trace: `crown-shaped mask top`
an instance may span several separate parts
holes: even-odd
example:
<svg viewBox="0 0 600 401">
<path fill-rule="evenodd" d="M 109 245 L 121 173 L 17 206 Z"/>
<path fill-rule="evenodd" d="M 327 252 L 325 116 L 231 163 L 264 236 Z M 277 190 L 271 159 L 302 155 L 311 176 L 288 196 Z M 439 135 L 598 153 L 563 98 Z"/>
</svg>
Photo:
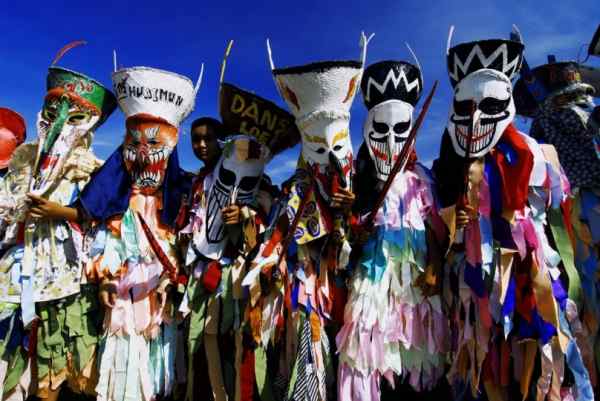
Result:
<svg viewBox="0 0 600 401">
<path fill-rule="evenodd" d="M 386 60 L 372 64 L 367 67 L 364 72 L 361 83 L 361 90 L 365 106 L 369 109 L 378 104 L 388 100 L 400 100 L 415 106 L 419 99 L 423 85 L 422 74 L 418 67 L 403 61 Z"/>
<path fill-rule="evenodd" d="M 448 49 L 447 59 L 448 71 L 451 83 L 453 87 L 466 76 L 473 72 L 483 69 L 491 69 L 499 71 L 505 75 L 511 80 L 519 72 L 523 59 L 523 55 L 524 45 L 520 42 L 502 39 L 491 39 L 486 40 L 462 43 Z"/>
</svg>

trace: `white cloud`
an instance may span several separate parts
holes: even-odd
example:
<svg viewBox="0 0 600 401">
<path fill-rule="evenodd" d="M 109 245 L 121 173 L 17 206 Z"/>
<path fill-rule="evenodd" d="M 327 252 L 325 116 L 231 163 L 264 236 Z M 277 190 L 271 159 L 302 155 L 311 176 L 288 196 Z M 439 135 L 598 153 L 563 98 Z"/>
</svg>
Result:
<svg viewBox="0 0 600 401">
<path fill-rule="evenodd" d="M 297 158 L 292 157 L 288 156 L 277 156 L 267 165 L 266 172 L 271 178 L 274 183 L 280 183 L 290 177 L 294 172 L 296 168 L 297 162 Z"/>
</svg>

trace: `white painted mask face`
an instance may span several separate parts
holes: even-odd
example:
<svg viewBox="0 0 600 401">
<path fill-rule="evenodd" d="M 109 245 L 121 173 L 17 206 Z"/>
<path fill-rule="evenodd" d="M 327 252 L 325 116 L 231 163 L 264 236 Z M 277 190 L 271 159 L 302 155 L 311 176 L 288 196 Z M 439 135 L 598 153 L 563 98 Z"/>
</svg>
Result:
<svg viewBox="0 0 600 401">
<path fill-rule="evenodd" d="M 348 128 L 349 122 L 349 115 L 333 116 L 333 113 L 323 112 L 300 125 L 300 129 L 303 140 L 302 154 L 304 159 L 311 164 L 316 164 L 324 167 L 330 165 L 331 156 L 333 156 L 343 164 L 346 158 L 351 157 L 352 149 Z"/>
<path fill-rule="evenodd" d="M 378 178 L 383 181 L 387 180 L 392 168 L 408 137 L 412 126 L 412 120 L 413 106 L 408 103 L 398 100 L 389 100 L 375 106 L 369 111 L 363 131 L 364 139 L 376 168 L 376 173 Z"/>
<path fill-rule="evenodd" d="M 215 169 L 215 180 L 208 196 L 206 223 L 206 237 L 208 242 L 213 244 L 222 242 L 224 238 L 224 225 L 221 210 L 225 207 L 232 204 L 244 205 L 251 204 L 256 196 L 265 165 L 269 157 L 267 148 L 252 139 L 242 138 L 226 144 L 222 157 Z"/>
<path fill-rule="evenodd" d="M 500 139 L 504 131 L 513 120 L 515 116 L 515 107 L 512 94 L 512 85 L 509 79 L 503 74 L 493 69 L 481 69 L 470 74 L 456 84 L 453 103 L 451 110 L 447 127 L 455 152 L 462 157 L 466 156 L 467 141 L 472 131 L 469 157 L 481 157 L 490 151 Z"/>
</svg>

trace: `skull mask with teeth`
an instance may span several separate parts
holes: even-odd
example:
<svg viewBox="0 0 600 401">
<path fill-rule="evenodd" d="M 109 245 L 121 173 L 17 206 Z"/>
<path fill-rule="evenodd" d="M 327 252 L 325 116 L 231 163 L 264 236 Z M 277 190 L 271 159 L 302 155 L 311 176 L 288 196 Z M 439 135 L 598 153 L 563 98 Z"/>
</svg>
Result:
<svg viewBox="0 0 600 401">
<path fill-rule="evenodd" d="M 412 124 L 412 115 L 415 106 L 419 99 L 423 83 L 420 68 L 404 61 L 386 60 L 372 64 L 366 68 L 361 84 L 361 88 L 365 105 L 369 111 L 364 126 L 363 133 L 365 144 L 375 165 L 377 178 L 383 181 L 387 179 L 409 135 Z"/>
<path fill-rule="evenodd" d="M 173 126 L 159 119 L 153 118 L 145 118 L 137 116 L 127 120 L 127 132 L 123 147 L 123 157 L 127 170 L 131 176 L 135 187 L 143 194 L 153 194 L 163 183 L 169 158 L 177 142 L 178 130 Z"/>
<path fill-rule="evenodd" d="M 490 151 L 500 139 L 504 131 L 513 120 L 515 116 L 515 107 L 512 94 L 512 83 L 506 75 L 498 71 L 490 69 L 480 69 L 468 75 L 456 84 L 454 94 L 453 104 L 451 109 L 447 128 L 455 151 L 459 155 L 463 157 L 468 153 L 470 157 L 481 157 Z M 470 149 L 467 153 L 467 145 L 470 136 Z"/>
<path fill-rule="evenodd" d="M 215 175 L 214 182 L 208 195 L 206 225 L 206 239 L 209 244 L 221 244 L 224 240 L 224 227 L 221 210 L 231 204 L 244 205 L 253 203 L 255 198 L 264 169 L 266 163 L 270 158 L 268 149 L 249 136 L 235 136 L 224 145 L 223 154 L 215 169 Z"/>
<path fill-rule="evenodd" d="M 410 129 L 412 125 L 412 118 L 413 106 L 405 102 L 397 100 L 390 100 L 379 104 L 370 110 L 365 123 L 363 134 L 371 156 L 375 164 L 378 178 L 382 180 L 386 180 L 400 151 L 409 134 Z"/>
</svg>

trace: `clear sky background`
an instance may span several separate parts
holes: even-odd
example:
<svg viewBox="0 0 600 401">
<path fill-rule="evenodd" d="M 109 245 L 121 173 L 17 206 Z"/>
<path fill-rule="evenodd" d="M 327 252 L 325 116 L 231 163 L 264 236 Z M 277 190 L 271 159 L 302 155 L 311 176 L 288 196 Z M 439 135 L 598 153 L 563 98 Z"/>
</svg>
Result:
<svg viewBox="0 0 600 401">
<path fill-rule="evenodd" d="M 456 25 L 453 43 L 495 37 L 507 37 L 514 22 L 521 29 L 526 46 L 525 53 L 530 65 L 535 66 L 545 62 L 547 53 L 555 54 L 558 60 L 575 59 L 581 46 L 589 42 L 600 20 L 600 0 L 560 1 L 509 1 L 347 0 L 261 1 L 149 0 L 132 2 L 107 0 L 82 2 L 76 1 L 35 2 L 5 1 L 0 18 L 3 34 L 0 43 L 0 66 L 1 78 L 0 105 L 12 108 L 24 115 L 28 125 L 28 141 L 36 136 L 35 121 L 45 93 L 46 70 L 58 50 L 69 41 L 84 39 L 89 44 L 71 51 L 59 62 L 60 66 L 78 70 L 111 87 L 112 50 L 117 49 L 119 64 L 123 66 L 145 65 L 174 71 L 196 79 L 201 63 L 205 62 L 205 78 L 197 98 L 195 110 L 182 126 L 179 149 L 183 167 L 195 172 L 200 166 L 190 149 L 189 129 L 192 119 L 202 116 L 218 116 L 217 99 L 219 69 L 227 41 L 234 38 L 235 44 L 227 66 L 226 80 L 284 105 L 275 88 L 266 55 L 265 38 L 270 37 L 276 66 L 282 67 L 322 60 L 359 59 L 359 32 L 376 33 L 368 49 L 367 63 L 396 58 L 412 61 L 404 43 L 408 42 L 416 53 L 423 68 L 426 93 L 437 78 L 441 84 L 416 144 L 420 159 L 428 165 L 436 157 L 451 98 L 446 68 L 445 49 L 449 25 Z M 93 146 L 98 157 L 105 158 L 122 142 L 124 128 L 124 116 L 118 109 L 97 132 Z M 299 151 L 298 147 L 276 157 L 266 169 L 275 181 L 280 182 L 292 174 Z M 352 108 L 351 130 L 353 144 L 356 150 L 362 141 L 362 127 L 366 112 L 359 93 Z M 526 129 L 526 121 L 519 119 L 519 126 Z M 589 63 L 598 66 L 600 59 Z"/>
</svg>

